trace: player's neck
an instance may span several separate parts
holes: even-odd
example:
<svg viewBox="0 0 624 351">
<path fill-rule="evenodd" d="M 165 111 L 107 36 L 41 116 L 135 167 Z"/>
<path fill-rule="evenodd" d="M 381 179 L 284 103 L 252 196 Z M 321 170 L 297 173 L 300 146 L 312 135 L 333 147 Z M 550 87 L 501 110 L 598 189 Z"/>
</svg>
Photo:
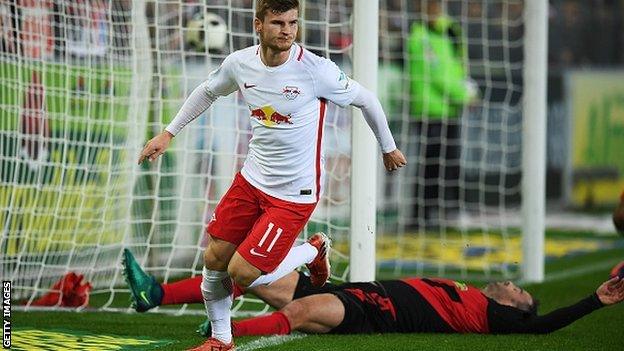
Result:
<svg viewBox="0 0 624 351">
<path fill-rule="evenodd" d="M 286 62 L 289 57 L 291 52 L 291 48 L 285 51 L 278 51 L 270 48 L 264 45 L 260 45 L 260 57 L 262 61 L 266 66 L 271 67 L 275 67 L 280 65 Z"/>
</svg>

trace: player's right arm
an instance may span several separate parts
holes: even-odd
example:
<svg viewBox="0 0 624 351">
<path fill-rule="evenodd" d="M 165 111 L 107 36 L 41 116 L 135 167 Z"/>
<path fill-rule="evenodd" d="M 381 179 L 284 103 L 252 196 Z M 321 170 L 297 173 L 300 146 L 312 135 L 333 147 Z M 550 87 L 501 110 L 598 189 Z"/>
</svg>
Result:
<svg viewBox="0 0 624 351">
<path fill-rule="evenodd" d="M 172 138 L 189 123 L 195 119 L 211 106 L 214 101 L 220 96 L 225 96 L 239 89 L 232 73 L 232 68 L 234 65 L 232 55 L 229 55 L 223 62 L 220 67 L 210 73 L 209 78 L 193 90 L 175 117 L 165 129 L 164 131 L 147 142 L 140 154 L 137 164 L 141 164 L 146 159 L 153 161 L 166 151 Z"/>
</svg>

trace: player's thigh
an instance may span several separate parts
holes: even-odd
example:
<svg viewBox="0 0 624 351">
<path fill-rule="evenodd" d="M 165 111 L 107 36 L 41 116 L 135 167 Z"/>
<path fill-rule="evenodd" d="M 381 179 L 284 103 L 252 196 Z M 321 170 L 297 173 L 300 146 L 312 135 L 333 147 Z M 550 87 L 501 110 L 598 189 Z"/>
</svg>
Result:
<svg viewBox="0 0 624 351">
<path fill-rule="evenodd" d="M 273 282 L 269 285 L 260 285 L 249 289 L 250 292 L 264 301 L 272 307 L 279 310 L 285 306 L 293 300 L 293 297 L 299 283 L 300 273 L 296 271 L 294 271 Z"/>
<path fill-rule="evenodd" d="M 255 189 L 238 173 L 237 173 L 230 187 L 226 193 L 221 199 L 215 210 L 211 219 L 206 228 L 207 233 L 213 238 L 229 242 L 237 246 L 242 243 L 262 213 Z"/>
<path fill-rule="evenodd" d="M 287 316 L 293 330 L 297 330 L 310 333 L 327 333 L 341 324 L 345 316 L 345 308 L 342 302 L 335 294 L 325 294 L 311 295 L 300 299 L 294 300 L 283 308 L 281 312 Z"/>
<path fill-rule="evenodd" d="M 315 204 L 301 204 L 279 201 L 270 206 L 265 206 L 264 212 L 257 220 L 246 239 L 239 245 L 237 252 L 244 260 L 264 273 L 269 273 L 273 271 L 285 257 L 292 246 L 296 238 L 307 222 L 314 210 Z"/>
</svg>

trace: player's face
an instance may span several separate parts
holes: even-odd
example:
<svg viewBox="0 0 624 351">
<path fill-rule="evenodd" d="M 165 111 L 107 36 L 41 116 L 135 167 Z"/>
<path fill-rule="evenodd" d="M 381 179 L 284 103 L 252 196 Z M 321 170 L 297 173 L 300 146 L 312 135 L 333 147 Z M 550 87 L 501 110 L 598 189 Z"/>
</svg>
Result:
<svg viewBox="0 0 624 351">
<path fill-rule="evenodd" d="M 500 303 L 509 304 L 515 307 L 533 305 L 533 299 L 530 294 L 510 281 L 501 282 L 490 283 L 483 289 L 496 299 Z"/>
<path fill-rule="evenodd" d="M 268 11 L 262 21 L 257 18 L 254 21 L 256 30 L 259 34 L 260 41 L 262 45 L 276 51 L 285 51 L 290 50 L 292 44 L 296 37 L 298 29 L 298 10 L 292 9 L 282 13 L 275 13 Z"/>
</svg>

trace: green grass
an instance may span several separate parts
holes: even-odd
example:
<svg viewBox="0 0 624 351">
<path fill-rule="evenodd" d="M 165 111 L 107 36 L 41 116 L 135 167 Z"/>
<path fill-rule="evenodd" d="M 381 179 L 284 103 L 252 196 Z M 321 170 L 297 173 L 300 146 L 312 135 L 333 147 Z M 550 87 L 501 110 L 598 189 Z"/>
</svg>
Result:
<svg viewBox="0 0 624 351">
<path fill-rule="evenodd" d="M 624 304 L 601 309 L 565 328 L 549 335 L 513 335 L 503 336 L 481 335 L 442 335 L 420 334 L 358 335 L 349 336 L 317 335 L 307 336 L 264 349 L 279 350 L 486 350 L 622 350 L 624 317 Z M 193 332 L 204 317 L 197 316 L 172 316 L 152 313 L 142 314 L 131 314 L 96 312 L 14 312 L 12 318 L 13 327 L 113 335 L 121 337 L 169 341 L 167 345 L 160 347 L 159 350 L 181 350 L 199 344 L 204 340 Z M 571 304 L 591 293 L 607 276 L 609 268 L 601 268 L 624 258 L 624 249 L 619 248 L 553 260 L 547 263 L 547 275 L 559 277 L 541 284 L 526 285 L 527 290 L 541 301 L 540 315 L 561 306 Z M 238 338 L 237 345 L 244 346 L 256 338 Z M 582 271 L 592 267 L 599 267 L 594 271 Z M 562 271 L 570 273 L 569 277 L 561 276 Z"/>
</svg>

